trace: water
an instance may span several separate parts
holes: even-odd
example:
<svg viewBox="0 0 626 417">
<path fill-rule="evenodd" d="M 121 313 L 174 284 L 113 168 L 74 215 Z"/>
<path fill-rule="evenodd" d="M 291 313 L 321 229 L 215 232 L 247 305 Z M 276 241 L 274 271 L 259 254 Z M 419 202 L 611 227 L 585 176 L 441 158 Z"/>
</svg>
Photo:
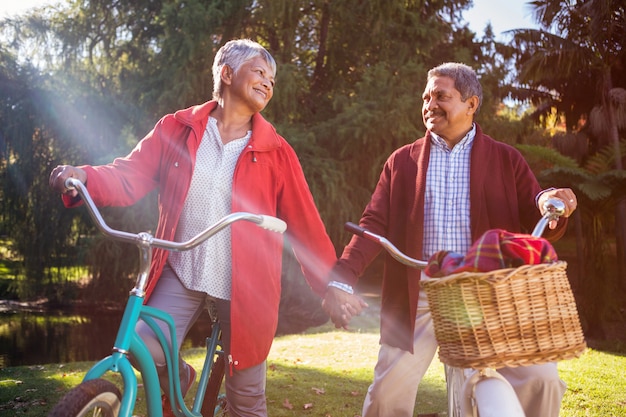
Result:
<svg viewBox="0 0 626 417">
<path fill-rule="evenodd" d="M 0 313 L 0 368 L 4 367 L 82 361 L 95 361 L 110 354 L 122 314 L 122 311 L 114 310 L 83 311 L 79 313 L 57 310 L 48 311 L 21 311 Z M 208 316 L 203 315 L 192 328 L 183 348 L 203 346 L 205 339 L 210 333 L 210 324 Z"/>
</svg>

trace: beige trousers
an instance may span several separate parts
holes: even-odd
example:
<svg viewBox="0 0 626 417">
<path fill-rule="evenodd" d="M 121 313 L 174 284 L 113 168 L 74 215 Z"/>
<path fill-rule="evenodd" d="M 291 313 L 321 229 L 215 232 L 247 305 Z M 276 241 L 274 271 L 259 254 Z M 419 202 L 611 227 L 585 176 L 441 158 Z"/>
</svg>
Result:
<svg viewBox="0 0 626 417">
<path fill-rule="evenodd" d="M 414 333 L 414 354 L 382 343 L 379 352 L 378 360 L 374 370 L 374 379 L 368 390 L 363 404 L 362 417 L 413 417 L 416 398 L 419 384 L 431 363 L 437 348 L 432 319 L 425 299 L 420 299 Z M 559 378 L 556 363 L 513 368 L 504 368 L 497 370 L 512 384 L 527 417 L 558 417 L 562 399 L 566 389 L 565 383 Z"/>
</svg>

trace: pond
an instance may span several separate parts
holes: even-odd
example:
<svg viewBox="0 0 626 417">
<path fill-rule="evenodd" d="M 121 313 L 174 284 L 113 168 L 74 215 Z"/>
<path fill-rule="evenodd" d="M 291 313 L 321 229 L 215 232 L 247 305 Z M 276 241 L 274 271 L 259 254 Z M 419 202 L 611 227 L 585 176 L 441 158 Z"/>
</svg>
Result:
<svg viewBox="0 0 626 417">
<path fill-rule="evenodd" d="M 79 313 L 61 310 L 27 311 L 7 311 L 0 313 L 0 368 L 14 366 L 98 360 L 110 354 L 122 314 L 121 310 L 101 310 L 90 312 L 83 311 Z M 183 348 L 203 346 L 205 339 L 210 333 L 210 324 L 208 313 L 199 319 L 192 328 Z"/>
</svg>

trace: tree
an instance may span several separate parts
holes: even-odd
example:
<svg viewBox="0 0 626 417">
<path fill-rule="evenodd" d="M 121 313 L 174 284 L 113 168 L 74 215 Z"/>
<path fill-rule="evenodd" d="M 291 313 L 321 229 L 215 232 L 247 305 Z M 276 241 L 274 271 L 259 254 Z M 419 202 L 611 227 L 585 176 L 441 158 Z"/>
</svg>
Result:
<svg viewBox="0 0 626 417">
<path fill-rule="evenodd" d="M 51 131 L 53 127 L 45 117 L 50 110 L 47 106 L 48 91 L 39 84 L 39 78 L 34 70 L 27 66 L 18 66 L 15 57 L 0 48 L 0 134 L 2 147 L 0 154 L 2 185 L 0 192 L 2 204 L 2 217 L 0 226 L 3 233 L 10 237 L 14 245 L 13 249 L 22 258 L 20 276 L 26 277 L 17 283 L 17 294 L 24 298 L 31 298 L 44 291 L 43 283 L 52 282 L 55 277 L 54 271 L 46 261 L 59 251 L 66 235 L 72 221 L 70 217 L 61 214 L 58 205 L 53 203 L 50 194 L 45 192 L 50 164 L 55 152 L 63 150 L 52 145 Z"/>
<path fill-rule="evenodd" d="M 537 174 L 542 183 L 570 187 L 576 192 L 580 208 L 574 215 L 582 217 L 581 225 L 586 237 L 581 243 L 581 253 L 575 260 L 579 274 L 575 277 L 571 276 L 572 271 L 569 267 L 570 280 L 574 282 L 582 319 L 586 333 L 589 337 L 602 339 L 606 336 L 604 330 L 607 319 L 619 316 L 622 305 L 621 298 L 611 296 L 619 291 L 620 283 L 612 278 L 610 265 L 614 265 L 608 238 L 614 228 L 613 213 L 616 205 L 626 196 L 626 171 L 614 169 L 615 154 L 611 146 L 606 146 L 593 156 L 581 167 L 573 160 L 568 160 L 545 148 L 522 147 L 524 154 L 530 161 L 537 160 L 548 162 L 551 166 Z M 626 157 L 626 140 L 622 140 L 620 146 L 620 157 Z"/>
<path fill-rule="evenodd" d="M 64 297 L 61 287 L 66 278 L 61 267 L 78 263 L 81 255 L 78 237 L 91 229 L 90 224 L 77 221 L 75 214 L 63 209 L 60 199 L 49 190 L 48 177 L 53 167 L 61 163 L 73 164 L 98 161 L 111 153 L 126 152 L 121 143 L 123 120 L 134 113 L 84 83 L 61 72 L 53 76 L 41 72 L 29 62 L 19 63 L 15 55 L 2 47 L 0 57 L 0 130 L 3 146 L 0 154 L 2 182 L 3 230 L 13 243 L 15 251 L 22 259 L 17 288 L 18 294 L 24 299 L 47 296 L 53 301 Z"/>
<path fill-rule="evenodd" d="M 619 171 L 624 169 L 619 147 L 618 114 L 617 100 L 610 100 L 610 92 L 619 87 L 626 88 L 626 52 L 623 47 L 623 42 L 626 37 L 626 12 L 623 2 L 611 0 L 536 0 L 531 3 L 535 9 L 535 15 L 542 28 L 541 30 L 515 30 L 515 41 L 519 54 L 519 81 L 523 89 L 519 89 L 520 97 L 528 97 L 538 106 L 539 114 L 554 108 L 563 113 L 567 131 L 583 130 L 588 133 L 593 131 L 588 122 L 581 130 L 581 120 L 588 121 L 594 109 L 606 115 L 602 119 L 606 124 L 605 135 L 590 135 L 591 154 L 610 145 L 614 154 L 614 168 Z M 615 232 L 620 276 L 626 277 L 626 200 L 621 198 L 615 206 Z"/>
<path fill-rule="evenodd" d="M 60 82 L 54 92 L 68 114 L 76 114 L 70 127 L 62 117 L 50 119 L 57 127 L 49 132 L 55 154 L 51 163 L 103 163 L 127 151 L 164 113 L 209 99 L 212 91 L 211 63 L 218 48 L 233 37 L 249 37 L 265 45 L 278 61 L 277 87 L 274 98 L 264 113 L 297 151 L 326 226 L 338 249 L 346 240 L 342 223 L 359 217 L 370 195 L 385 159 L 396 147 L 414 140 L 424 131 L 419 110 L 427 69 L 444 61 L 484 62 L 485 52 L 461 20 L 461 12 L 472 3 L 468 0 L 444 0 L 436 3 L 420 0 L 349 0 L 337 3 L 327 0 L 188 0 L 131 0 L 127 1 L 77 0 L 41 10 L 24 18 L 4 23 L 12 35 L 10 45 L 20 51 L 29 44 L 38 67 Z M 72 149 L 77 153 L 70 158 L 55 149 Z M 87 147 L 75 147 L 87 137 L 95 139 Z M 76 241 L 76 231 L 66 234 L 67 241 Z M 30 133 L 19 138 L 30 142 Z M 481 73 L 489 77 L 491 68 Z M 491 86 L 500 75 L 493 75 Z"/>
</svg>

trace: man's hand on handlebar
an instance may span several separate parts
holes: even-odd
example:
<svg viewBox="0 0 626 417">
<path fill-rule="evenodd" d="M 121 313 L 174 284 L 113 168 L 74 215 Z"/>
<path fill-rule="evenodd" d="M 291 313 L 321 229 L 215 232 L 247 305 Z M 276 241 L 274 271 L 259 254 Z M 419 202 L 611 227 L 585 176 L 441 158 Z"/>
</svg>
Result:
<svg viewBox="0 0 626 417">
<path fill-rule="evenodd" d="M 70 189 L 66 188 L 65 183 L 68 178 L 76 178 L 85 184 L 87 180 L 87 173 L 82 169 L 67 165 L 59 165 L 51 172 L 49 180 L 49 186 L 56 191 L 70 196 L 71 197 L 76 197 L 77 193 L 76 189 Z"/>
<path fill-rule="evenodd" d="M 560 188 L 556 189 L 549 189 L 542 192 L 538 198 L 537 203 L 542 215 L 544 210 L 544 203 L 550 198 L 555 198 L 561 200 L 565 205 L 565 211 L 562 217 L 568 217 L 576 210 L 577 204 L 577 198 L 573 191 L 569 188 Z M 548 227 L 553 230 L 558 225 L 556 220 L 549 221 Z"/>
<path fill-rule="evenodd" d="M 347 329 L 350 321 L 352 317 L 357 316 L 361 313 L 362 309 L 368 307 L 368 304 L 360 297 L 354 294 L 350 294 L 340 289 L 332 287 L 329 287 L 322 303 L 324 309 L 331 319 L 336 328 L 342 328 Z"/>
</svg>

